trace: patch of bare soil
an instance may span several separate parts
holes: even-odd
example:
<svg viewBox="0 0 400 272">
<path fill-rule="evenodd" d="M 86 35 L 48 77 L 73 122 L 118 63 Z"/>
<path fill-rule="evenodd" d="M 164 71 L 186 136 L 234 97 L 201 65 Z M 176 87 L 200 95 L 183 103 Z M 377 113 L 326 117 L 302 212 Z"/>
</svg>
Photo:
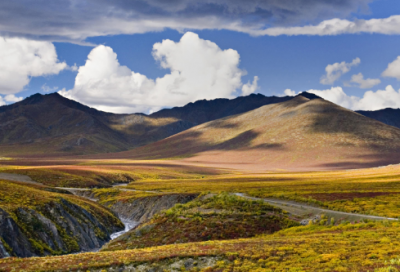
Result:
<svg viewBox="0 0 400 272">
<path fill-rule="evenodd" d="M 35 184 L 42 184 L 37 182 L 36 182 L 32 180 L 29 176 L 17 174 L 7 173 L 0 173 L 0 179 L 7 180 L 22 182 L 26 183 Z"/>
</svg>

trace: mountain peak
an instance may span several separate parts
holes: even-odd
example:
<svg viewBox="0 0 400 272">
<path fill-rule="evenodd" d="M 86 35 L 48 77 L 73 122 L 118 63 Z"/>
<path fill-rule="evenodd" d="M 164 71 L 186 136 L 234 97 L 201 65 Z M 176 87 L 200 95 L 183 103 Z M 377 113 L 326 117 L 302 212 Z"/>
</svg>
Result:
<svg viewBox="0 0 400 272">
<path fill-rule="evenodd" d="M 316 99 L 322 99 L 322 98 L 312 93 L 307 92 L 303 92 L 297 95 L 298 96 L 302 96 L 311 100 Z"/>
</svg>

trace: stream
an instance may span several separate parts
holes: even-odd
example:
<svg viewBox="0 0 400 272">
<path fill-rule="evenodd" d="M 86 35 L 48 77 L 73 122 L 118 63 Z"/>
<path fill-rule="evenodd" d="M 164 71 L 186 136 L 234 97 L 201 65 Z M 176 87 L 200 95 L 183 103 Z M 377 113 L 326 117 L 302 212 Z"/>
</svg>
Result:
<svg viewBox="0 0 400 272">
<path fill-rule="evenodd" d="M 125 226 L 125 229 L 121 231 L 110 234 L 111 240 L 113 240 L 120 236 L 129 231 L 138 225 L 139 225 L 139 222 L 124 218 L 120 218 L 120 219 Z"/>
</svg>

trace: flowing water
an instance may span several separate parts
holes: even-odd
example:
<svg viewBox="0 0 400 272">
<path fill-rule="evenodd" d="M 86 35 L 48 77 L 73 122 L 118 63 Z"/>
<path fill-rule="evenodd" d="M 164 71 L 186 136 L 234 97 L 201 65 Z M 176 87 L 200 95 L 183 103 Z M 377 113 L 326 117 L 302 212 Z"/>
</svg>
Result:
<svg viewBox="0 0 400 272">
<path fill-rule="evenodd" d="M 112 240 L 113 240 L 127 232 L 135 227 L 139 224 L 139 222 L 124 218 L 120 218 L 120 219 L 125 226 L 125 229 L 122 231 L 116 232 L 110 235 L 111 239 Z"/>
</svg>

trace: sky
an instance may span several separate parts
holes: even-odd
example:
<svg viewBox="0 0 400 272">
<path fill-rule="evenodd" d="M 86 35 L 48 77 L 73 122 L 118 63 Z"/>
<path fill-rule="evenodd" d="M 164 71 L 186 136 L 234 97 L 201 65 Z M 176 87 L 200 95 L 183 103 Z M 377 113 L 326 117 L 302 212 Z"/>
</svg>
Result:
<svg viewBox="0 0 400 272">
<path fill-rule="evenodd" d="M 311 92 L 351 110 L 376 110 L 386 108 L 400 108 L 400 2 L 396 0 L 146 0 L 138 0 L 6 0 L 0 2 L 0 105 L 14 103 L 36 93 L 46 94 L 56 92 L 66 97 L 101 110 L 118 113 L 152 112 L 165 108 L 180 106 L 202 99 L 229 98 L 257 93 L 269 96 L 296 95 L 304 91 Z"/>
</svg>

